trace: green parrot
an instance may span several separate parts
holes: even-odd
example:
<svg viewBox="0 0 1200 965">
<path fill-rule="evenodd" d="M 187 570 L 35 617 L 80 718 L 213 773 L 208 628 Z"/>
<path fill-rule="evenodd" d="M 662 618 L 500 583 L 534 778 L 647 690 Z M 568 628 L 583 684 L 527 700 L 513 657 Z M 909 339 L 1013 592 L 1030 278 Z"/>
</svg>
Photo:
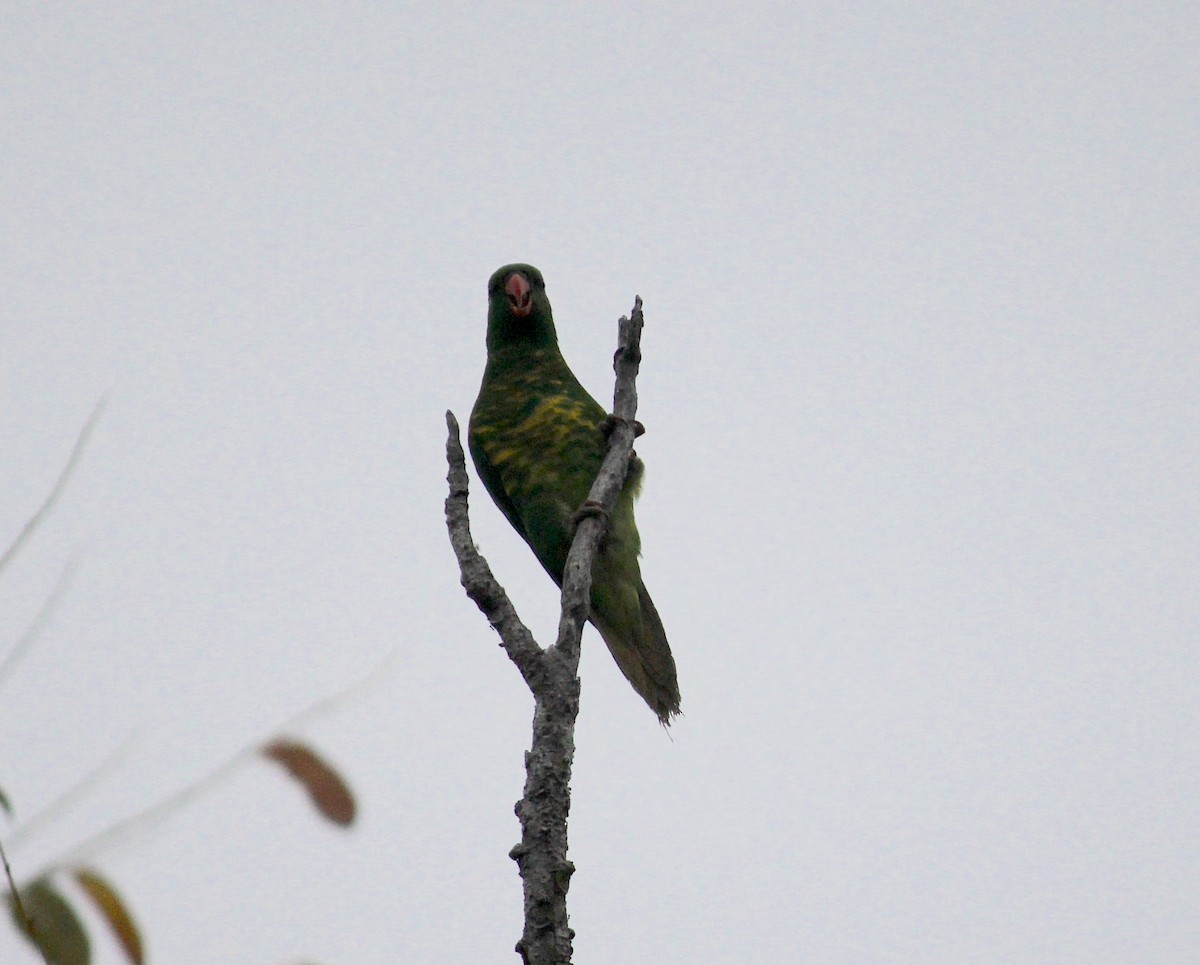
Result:
<svg viewBox="0 0 1200 965">
<path fill-rule="evenodd" d="M 469 447 L 476 468 L 492 498 L 556 583 L 560 585 L 573 535 L 573 518 L 585 501 L 609 446 L 603 426 L 607 414 L 572 374 L 559 350 L 552 312 L 541 273 L 530 265 L 512 264 L 495 271 L 488 283 L 487 365 L 469 423 Z M 680 710 L 680 700 L 675 665 L 660 618 L 642 580 L 639 566 L 640 540 L 632 510 L 644 469 L 635 456 L 593 566 L 590 620 L 605 641 L 619 668 L 665 726 Z"/>
</svg>

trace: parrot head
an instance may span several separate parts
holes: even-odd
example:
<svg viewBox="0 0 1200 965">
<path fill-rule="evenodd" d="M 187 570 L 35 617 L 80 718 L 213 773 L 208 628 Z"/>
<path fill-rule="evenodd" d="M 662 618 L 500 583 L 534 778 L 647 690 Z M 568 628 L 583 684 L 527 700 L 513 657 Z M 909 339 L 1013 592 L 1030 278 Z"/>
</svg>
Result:
<svg viewBox="0 0 1200 965">
<path fill-rule="evenodd" d="M 495 271 L 488 282 L 489 309 L 488 320 L 488 344 L 489 350 L 520 344 L 536 347 L 557 342 L 550 303 L 546 294 L 544 280 L 539 270 L 527 264 L 509 264 Z"/>
</svg>

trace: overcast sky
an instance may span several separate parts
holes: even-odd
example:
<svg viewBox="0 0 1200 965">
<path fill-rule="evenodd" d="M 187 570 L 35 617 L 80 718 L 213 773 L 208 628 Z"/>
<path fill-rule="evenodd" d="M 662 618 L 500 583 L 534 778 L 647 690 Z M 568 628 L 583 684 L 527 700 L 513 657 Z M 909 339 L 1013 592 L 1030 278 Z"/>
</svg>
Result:
<svg viewBox="0 0 1200 965">
<path fill-rule="evenodd" d="M 63 501 L 0 582 L 0 654 L 23 633 L 70 560 L 78 567 L 53 618 L 0 693 L 0 783 L 22 824 L 133 735 L 119 767 L 68 815 L 15 842 L 10 858 L 19 877 L 273 732 L 294 713 L 391 663 L 372 690 L 296 732 L 337 762 L 361 798 L 360 822 L 347 833 L 320 822 L 298 790 L 266 763 L 243 770 L 165 825 L 95 859 L 136 911 L 154 963 L 514 963 L 522 900 L 511 849 L 533 704 L 486 622 L 462 593 L 443 523 L 445 409 L 466 421 L 484 364 L 485 280 L 502 263 L 527 260 L 544 271 L 565 356 L 594 395 L 609 405 L 617 317 L 645 298 L 639 453 L 649 467 L 639 513 L 646 577 L 676 653 L 685 714 L 667 738 L 588 630 L 570 831 L 577 963 L 1180 962 L 1200 960 L 1200 377 L 1200 13 L 1194 3 L 636 5 L 319 3 L 12 3 L 1 36 L 0 543 L 7 544 L 49 491 L 83 422 L 104 394 L 110 402 Z M 557 591 L 476 483 L 471 504 L 476 539 L 536 636 L 553 638 Z M 0 959 L 36 962 L 23 940 L 0 928 Z M 103 962 L 120 956 L 96 926 Z"/>
</svg>

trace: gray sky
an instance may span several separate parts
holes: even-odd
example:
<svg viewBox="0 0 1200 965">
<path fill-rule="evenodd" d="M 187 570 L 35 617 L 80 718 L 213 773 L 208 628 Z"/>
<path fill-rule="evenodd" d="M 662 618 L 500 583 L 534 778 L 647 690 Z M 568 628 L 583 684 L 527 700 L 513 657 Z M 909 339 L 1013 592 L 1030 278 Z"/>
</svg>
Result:
<svg viewBox="0 0 1200 965">
<path fill-rule="evenodd" d="M 97 859 L 139 915 L 155 963 L 511 962 L 521 923 L 515 820 L 532 703 L 485 621 L 462 594 L 442 523 L 444 409 L 467 416 L 482 372 L 486 277 L 503 262 L 529 260 L 545 272 L 565 355 L 598 399 L 609 401 L 616 320 L 641 293 L 648 313 L 641 383 L 644 572 L 676 650 L 685 714 L 667 739 L 590 630 L 585 638 L 571 837 L 577 962 L 1178 962 L 1199 960 L 1200 588 L 1200 179 L 1200 16 L 1194 4 L 742 4 L 710 7 L 530 4 L 18 4 L 7 7 L 0 62 L 3 307 L 0 539 L 7 541 L 41 501 L 98 397 L 111 401 L 66 499 L 0 585 L 0 642 L 19 637 L 69 559 L 80 561 L 67 598 L 0 698 L 4 789 L 28 818 L 135 732 L 124 764 L 73 813 L 17 844 L 13 863 L 26 871 L 187 781 L 395 655 L 389 675 L 363 698 L 299 731 L 340 765 L 361 797 L 361 823 L 348 834 L 317 821 L 300 793 L 266 765 L 247 769 L 156 832 Z M 478 485 L 472 503 L 476 538 L 536 635 L 552 638 L 557 595 Z M 0 959 L 35 962 L 19 938 L 0 930 Z"/>
</svg>

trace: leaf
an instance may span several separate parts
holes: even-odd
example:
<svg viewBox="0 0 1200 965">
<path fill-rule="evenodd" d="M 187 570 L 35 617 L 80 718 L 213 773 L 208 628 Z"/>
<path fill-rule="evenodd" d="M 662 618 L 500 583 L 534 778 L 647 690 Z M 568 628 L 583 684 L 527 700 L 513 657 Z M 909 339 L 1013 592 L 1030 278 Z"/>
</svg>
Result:
<svg viewBox="0 0 1200 965">
<path fill-rule="evenodd" d="M 94 869 L 78 868 L 74 870 L 74 878 L 106 919 L 132 965 L 144 965 L 145 960 L 141 935 L 123 900 L 113 886 Z"/>
<path fill-rule="evenodd" d="M 304 786 L 318 811 L 328 820 L 340 826 L 349 826 L 354 820 L 356 812 L 355 800 L 346 782 L 327 762 L 306 745 L 285 739 L 279 739 L 265 746 L 262 751 L 264 756 L 282 765 L 294 779 Z"/>
<path fill-rule="evenodd" d="M 20 890 L 21 905 L 29 921 L 22 917 L 14 900 L 9 899 L 10 911 L 19 931 L 39 949 L 45 959 L 53 965 L 90 965 L 91 958 L 88 938 L 80 919 L 67 901 L 47 878 L 38 878 Z"/>
<path fill-rule="evenodd" d="M 0 806 L 11 819 L 14 815 L 14 814 L 11 804 L 7 796 L 1 788 L 0 790 Z"/>
</svg>

